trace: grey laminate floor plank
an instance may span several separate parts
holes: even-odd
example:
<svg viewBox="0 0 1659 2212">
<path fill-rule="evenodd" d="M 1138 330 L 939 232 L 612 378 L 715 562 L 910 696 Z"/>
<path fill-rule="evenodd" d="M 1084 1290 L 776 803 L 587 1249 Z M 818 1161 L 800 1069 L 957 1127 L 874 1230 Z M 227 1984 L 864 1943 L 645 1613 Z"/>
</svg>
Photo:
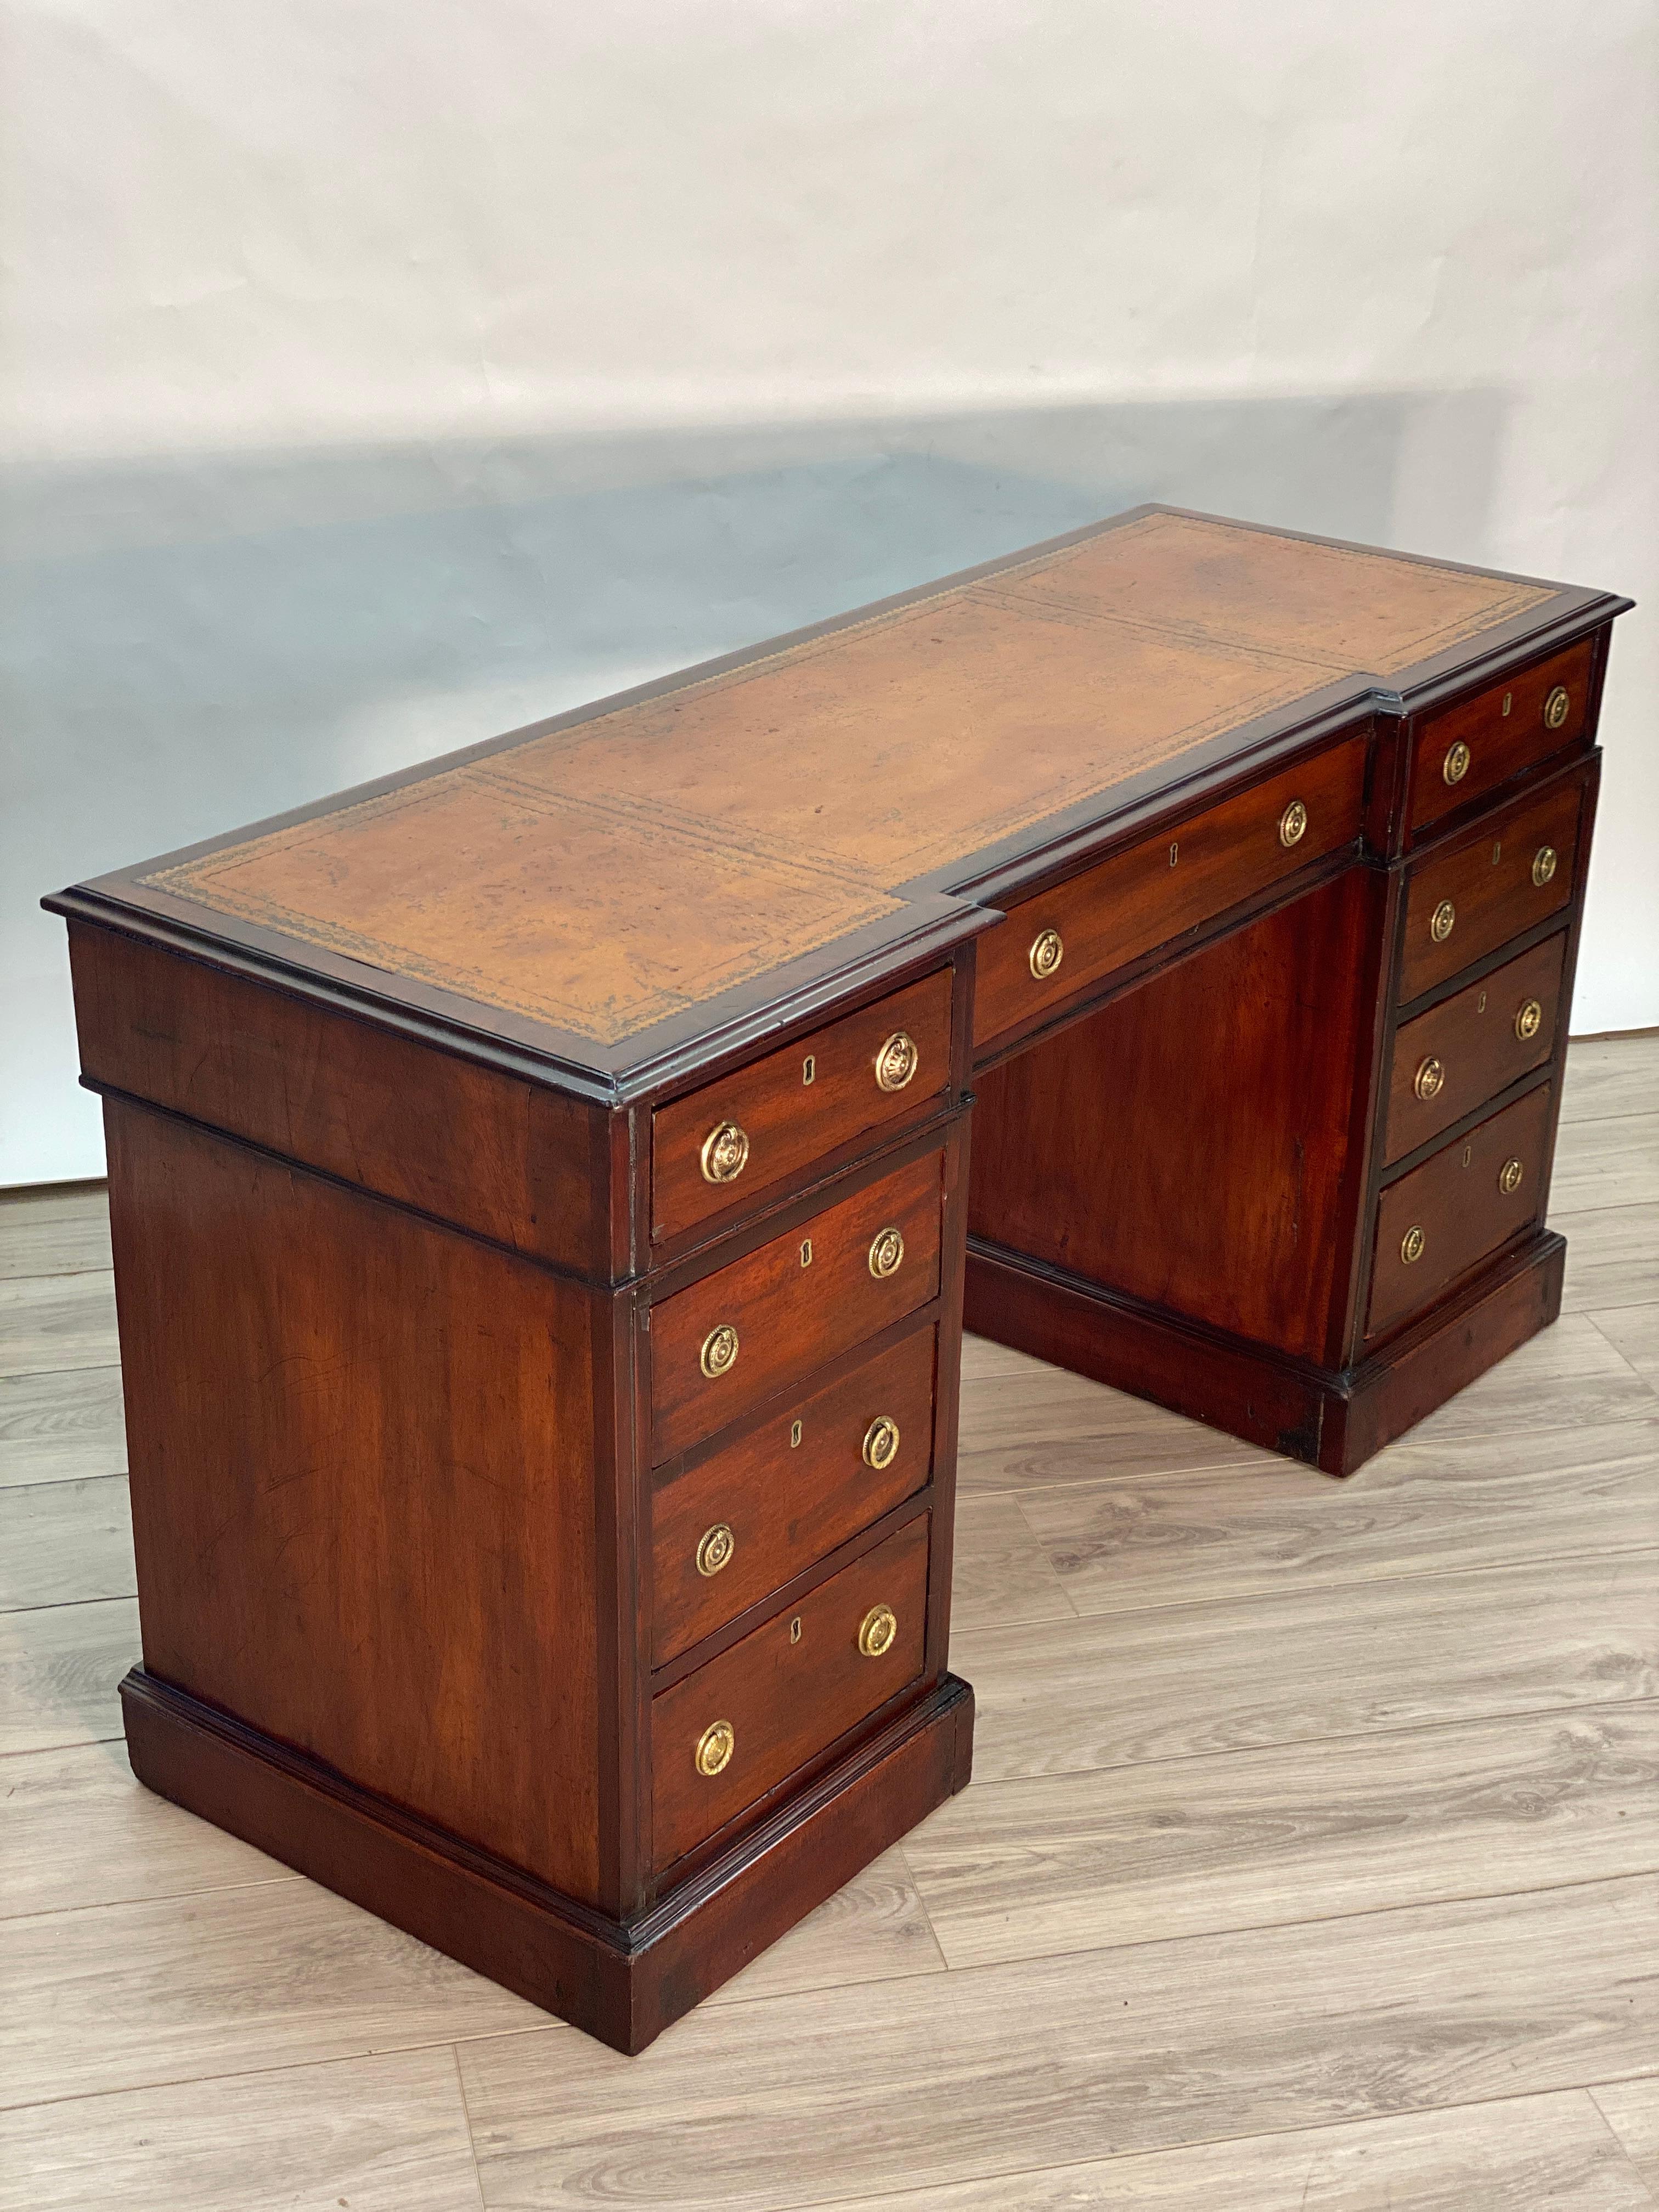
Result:
<svg viewBox="0 0 1659 2212">
<path fill-rule="evenodd" d="M 1594 1313 L 1589 1318 L 1624 1359 L 1652 1387 L 1659 1389 L 1659 1304 Z"/>
<path fill-rule="evenodd" d="M 287 1867 L 143 1787 L 131 1774 L 123 1742 L 107 1741 L 52 1751 L 18 1753 L 0 1761 L 0 1917 L 12 1917 L 172 1897 L 268 1881 L 299 1881 Z"/>
<path fill-rule="evenodd" d="M 137 1595 L 128 1487 L 125 1474 L 97 1479 L 0 1487 L 0 1612 Z"/>
<path fill-rule="evenodd" d="M 0 2112 L 0 2208 L 10 2212 L 265 2212 L 347 2207 L 350 2212 L 477 2212 L 481 2203 L 454 2052 L 439 2046 L 233 2078 L 177 2083 Z"/>
<path fill-rule="evenodd" d="M 1552 1215 L 1551 1225 L 1565 1236 L 1567 1245 L 1562 1309 L 1564 1315 L 1659 1302 L 1659 1203 L 1646 1205 L 1617 1205 L 1571 1214 Z"/>
<path fill-rule="evenodd" d="M 836 2212 L 1650 2212 L 1655 2203 L 1587 2092 L 1575 2090 L 1126 2156 L 980 2181 L 836 2199 Z"/>
<path fill-rule="evenodd" d="M 1655 1112 L 1659 1107 L 1659 1033 L 1627 1037 L 1579 1040 L 1570 1044 L 1566 1057 L 1561 1111 L 1563 1122 Z"/>
<path fill-rule="evenodd" d="M 953 1639 L 952 1663 L 977 1692 L 975 1774 L 986 1779 L 1066 1772 L 1530 1711 L 1559 1711 L 1659 1698 L 1659 1550 L 1301 1589 L 971 1632 Z"/>
<path fill-rule="evenodd" d="M 1659 1405 L 1654 1419 L 1571 1428 L 1498 1431 L 1419 1442 L 1420 1430 L 1382 1452 L 1343 1484 L 1284 1460 L 1246 1468 L 1061 1485 L 1000 1501 L 1019 1510 L 1075 1611 L 1086 1613 L 1340 1583 L 1445 1572 L 1586 1553 L 1659 1547 Z"/>
<path fill-rule="evenodd" d="M 769 2212 L 1224 2138 L 1232 2139 L 1553 2091 L 1644 2071 L 1659 2061 L 1659 1987 L 1647 1955 L 1659 1886 L 1652 1876 L 1498 1899 L 1388 1911 L 1308 1925 L 1097 1951 L 700 2011 L 677 2024 L 638 2062 L 582 2040 L 555 2049 L 550 2034 L 468 2042 L 459 2052 L 486 2205 L 500 2209 L 674 2206 L 676 2212 Z"/>
<path fill-rule="evenodd" d="M 1551 1215 L 1564 1216 L 1613 1204 L 1651 1205 L 1659 1201 L 1659 1111 L 1650 1108 L 1646 1112 L 1561 1123 L 1550 1191 Z"/>
<path fill-rule="evenodd" d="M 0 1376 L 0 1486 L 94 1478 L 123 1472 L 127 1465 L 119 1366 L 111 1365 Z"/>
<path fill-rule="evenodd" d="M 0 1279 L 110 1269 L 111 1261 L 107 1194 L 101 1185 L 86 1188 L 0 1191 Z"/>
<path fill-rule="evenodd" d="M 1656 2194 L 1656 2203 L 1659 2203 L 1659 2075 L 1616 2083 L 1595 2086 L 1591 2094 L 1636 2169 Z"/>
<path fill-rule="evenodd" d="M 0 1376 L 111 1365 L 119 1358 L 112 1273 L 106 1270 L 0 1279 Z"/>
<path fill-rule="evenodd" d="M 0 1614 L 0 1756 L 114 1739 L 122 1734 L 118 1692 L 120 1679 L 141 1655 L 136 1601 L 121 1599 Z"/>
<path fill-rule="evenodd" d="M 9 2000 L 0 2010 L 0 2107 L 299 2065 L 536 2027 L 574 2045 L 580 2033 L 380 1919 L 307 1881 L 264 1882 L 170 1898 L 0 1921 L 0 1981 Z"/>
<path fill-rule="evenodd" d="M 1659 1703 L 1511 1717 L 1073 1774 L 974 1784 L 906 1838 L 903 1849 L 945 1959 L 952 1968 L 1105 1946 L 1299 1922 L 1501 1892 L 1511 1893 L 1659 1869 Z"/>
</svg>

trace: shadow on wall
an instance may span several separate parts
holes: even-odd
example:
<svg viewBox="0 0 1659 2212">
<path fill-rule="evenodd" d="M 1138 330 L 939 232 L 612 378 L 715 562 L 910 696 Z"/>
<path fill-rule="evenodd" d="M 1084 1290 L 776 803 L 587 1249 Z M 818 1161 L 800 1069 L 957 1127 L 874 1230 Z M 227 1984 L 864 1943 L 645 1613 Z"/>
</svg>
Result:
<svg viewBox="0 0 1659 2212">
<path fill-rule="evenodd" d="M 0 834 L 0 979 L 31 1000 L 17 1008 L 33 1075 L 58 1096 L 73 1079 L 62 931 L 33 906 L 41 890 L 216 832 L 1152 499 L 1458 557 L 1480 556 L 1503 426 L 1504 395 L 1483 392 L 1139 404 L 232 456 L 201 455 L 8 472 L 3 659 L 9 698 L 0 743 L 14 753 Z M 0 1182 L 27 1176 L 9 1142 L 0 1146 Z"/>
</svg>

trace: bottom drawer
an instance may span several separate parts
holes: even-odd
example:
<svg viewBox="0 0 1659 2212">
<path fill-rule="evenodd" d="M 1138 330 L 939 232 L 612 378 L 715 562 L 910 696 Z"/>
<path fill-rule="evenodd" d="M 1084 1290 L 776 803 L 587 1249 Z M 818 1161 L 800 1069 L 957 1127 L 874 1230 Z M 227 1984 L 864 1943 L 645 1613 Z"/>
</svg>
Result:
<svg viewBox="0 0 1659 2212">
<path fill-rule="evenodd" d="M 930 1516 L 925 1513 L 822 1585 L 787 1613 L 781 1613 L 653 1701 L 653 1865 L 660 1870 L 711 1835 L 921 1675 L 922 1672 Z"/>
<path fill-rule="evenodd" d="M 1378 1203 L 1367 1334 L 1371 1337 L 1427 1305 L 1441 1291 L 1512 1238 L 1537 1217 L 1543 1185 L 1553 1086 L 1543 1085 L 1427 1159 L 1383 1191 Z"/>
</svg>

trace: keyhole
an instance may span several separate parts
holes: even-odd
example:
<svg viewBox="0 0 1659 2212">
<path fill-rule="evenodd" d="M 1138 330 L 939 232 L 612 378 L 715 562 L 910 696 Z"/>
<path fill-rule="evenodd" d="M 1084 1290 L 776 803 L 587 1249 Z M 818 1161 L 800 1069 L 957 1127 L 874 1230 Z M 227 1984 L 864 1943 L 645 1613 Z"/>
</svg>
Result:
<svg viewBox="0 0 1659 2212">
<path fill-rule="evenodd" d="M 1505 717 L 1509 716 L 1511 711 L 1512 694 L 1507 691 L 1504 696 L 1502 707 L 1502 715 Z"/>
<path fill-rule="evenodd" d="M 1172 869 L 1176 866 L 1178 858 L 1178 840 L 1171 842 L 1170 851 L 1169 866 Z"/>
<path fill-rule="evenodd" d="M 802 1421 L 798 1419 L 793 1421 L 791 1427 L 790 1442 L 792 1449 L 798 1448 L 802 1442 L 803 1430 Z"/>
<path fill-rule="evenodd" d="M 803 1269 L 810 1267 L 812 1261 L 812 1246 L 811 1238 L 803 1239 L 800 1247 L 800 1264 Z"/>
<path fill-rule="evenodd" d="M 1487 1003 L 1487 994 L 1482 990 L 1478 1001 L 1477 1009 L 1477 1014 L 1485 1013 Z"/>
<path fill-rule="evenodd" d="M 801 1640 L 802 1630 L 802 1620 L 798 1616 L 793 1619 L 790 1625 L 789 1637 L 792 1644 L 797 1644 Z"/>
<path fill-rule="evenodd" d="M 1462 1160 L 1462 1166 L 1466 1169 L 1470 1165 L 1472 1158 L 1472 1146 L 1466 1145 L 1463 1151 Z"/>
<path fill-rule="evenodd" d="M 804 1086 L 810 1086 L 814 1083 L 816 1072 L 815 1055 L 810 1054 L 804 1059 L 802 1068 L 802 1082 Z"/>
</svg>

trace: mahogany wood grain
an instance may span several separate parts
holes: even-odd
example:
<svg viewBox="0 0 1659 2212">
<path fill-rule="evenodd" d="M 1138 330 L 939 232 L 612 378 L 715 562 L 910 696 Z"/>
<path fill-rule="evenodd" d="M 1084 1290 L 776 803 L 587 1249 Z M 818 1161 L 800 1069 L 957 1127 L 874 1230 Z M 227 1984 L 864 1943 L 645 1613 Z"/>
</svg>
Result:
<svg viewBox="0 0 1659 2212">
<path fill-rule="evenodd" d="M 1388 1186 L 1378 1203 L 1367 1334 L 1373 1338 L 1408 1314 L 1419 1311 L 1442 1291 L 1523 1230 L 1540 1212 L 1546 1185 L 1548 1131 L 1553 1107 L 1552 1085 L 1544 1083 Z M 1500 1174 L 1510 1161 L 1520 1162 L 1521 1180 L 1512 1191 L 1500 1188 Z M 1421 1254 L 1413 1260 L 1407 1238 L 1413 1229 L 1421 1233 Z"/>
<path fill-rule="evenodd" d="M 975 1037 L 981 1045 L 1057 1009 L 1143 951 L 1169 943 L 1312 861 L 1358 841 L 1367 745 L 1361 733 L 1202 812 L 1174 817 L 1164 830 L 1085 872 L 1011 907 L 1006 921 L 979 941 Z M 1059 967 L 1045 976 L 1033 973 L 1033 948 L 1045 932 L 1055 932 L 1064 948 Z M 1294 843 L 1286 845 L 1279 830 L 1287 808 L 1297 802 L 1306 809 L 1307 826 Z"/>
<path fill-rule="evenodd" d="M 1423 1145 L 1553 1056 L 1566 939 L 1557 933 L 1399 1028 L 1395 1039 L 1387 1082 L 1385 1160 L 1392 1163 Z M 1438 1070 L 1440 1087 L 1423 1096 L 1419 1085 L 1430 1062 Z M 1538 1009 L 1536 1030 L 1524 1036 L 1518 1025 L 1524 1010 L 1535 1004 Z"/>
<path fill-rule="evenodd" d="M 1494 793 L 1498 786 L 1551 756 L 1579 749 L 1587 740 L 1596 641 L 1587 638 L 1567 650 L 1532 664 L 1422 719 L 1415 730 L 1413 782 L 1409 813 L 1409 827 L 1415 833 L 1450 811 Z M 1564 720 L 1552 728 L 1545 718 L 1547 703 L 1558 689 L 1565 690 L 1568 702 Z M 1448 782 L 1447 763 L 1460 744 L 1467 752 L 1468 767 Z"/>
<path fill-rule="evenodd" d="M 106 1109 L 140 1607 L 146 1668 L 581 1899 L 598 1889 L 598 1732 L 590 1294 L 526 1261 L 160 1114 L 110 1101 Z M 537 1715 L 535 1756 L 524 1755 L 526 1714 Z"/>
<path fill-rule="evenodd" d="M 106 928 L 73 922 L 69 931 L 82 1069 L 87 1081 L 142 1098 L 499 1242 L 594 1277 L 610 1273 L 608 1118 L 600 1109 L 553 1089 L 478 1066 L 343 1012 L 331 1012 L 281 991 Z"/>
<path fill-rule="evenodd" d="M 653 1699 L 651 1716 L 655 1866 L 665 1869 L 741 1814 L 770 1789 L 921 1676 L 924 1653 L 927 1580 L 928 1517 L 925 1513 L 710 1663 Z M 734 1747 L 722 1771 L 700 1772 L 696 1754 L 706 1731 L 723 1721 L 734 1731 Z M 872 1608 L 885 1605 L 896 1617 L 896 1633 L 880 1656 L 866 1656 L 860 1647 L 860 1626 Z"/>
<path fill-rule="evenodd" d="M 929 1481 L 933 1460 L 936 1330 L 926 1326 L 827 1386 L 805 1392 L 797 1402 L 689 1466 L 658 1470 L 652 1493 L 652 1620 L 654 1662 L 661 1665 L 771 1593 Z M 890 1421 L 899 1432 L 896 1455 L 884 1468 L 872 1468 L 863 1455 L 866 1436 L 879 1420 Z M 699 1569 L 698 1544 L 717 1525 L 730 1530 L 730 1557 L 712 1575 Z"/>
<path fill-rule="evenodd" d="M 934 1150 L 651 1307 L 651 1461 L 656 1465 L 738 1418 L 772 1393 L 931 1300 L 939 1289 L 941 1231 L 941 1156 Z M 713 1332 L 728 1328 L 738 1332 L 736 1360 L 722 1372 L 710 1376 L 701 1364 L 703 1349 Z M 890 1228 L 902 1237 L 902 1258 L 894 1273 L 878 1279 L 871 1270 L 872 1247 Z"/>
<path fill-rule="evenodd" d="M 1353 1108 L 1364 1091 L 1372 1048 L 1384 881 L 1379 871 L 1358 866 L 1215 945 L 980 1079 L 971 1151 L 969 1234 L 1137 1297 L 1307 1358 L 1340 1364 L 1351 1255 L 1363 1200 L 1364 1152 Z"/>
<path fill-rule="evenodd" d="M 1466 831 L 1427 850 L 1409 869 L 1398 994 L 1402 1003 L 1413 1000 L 1568 905 L 1574 895 L 1578 830 L 1586 778 L 1577 775 L 1485 817 Z M 1547 850 L 1554 855 L 1553 867 L 1543 883 L 1534 879 L 1534 862 Z M 1449 907 L 1453 918 L 1448 933 L 1437 939 L 1434 918 Z"/>
<path fill-rule="evenodd" d="M 948 1087 L 951 1070 L 951 971 L 947 969 L 805 1036 L 654 1112 L 653 1118 L 653 1236 L 671 1237 L 716 1215 L 746 1205 L 782 1178 L 799 1176 L 828 1152 L 869 1133 L 884 1135 L 921 1116 Z M 725 1183 L 710 1181 L 701 1164 L 705 1139 L 728 1121 L 742 1129 L 748 1155 L 737 1177 Z M 877 1080 L 877 1058 L 886 1041 L 902 1033 L 916 1048 L 915 1073 L 899 1090 L 884 1090 Z"/>
</svg>

